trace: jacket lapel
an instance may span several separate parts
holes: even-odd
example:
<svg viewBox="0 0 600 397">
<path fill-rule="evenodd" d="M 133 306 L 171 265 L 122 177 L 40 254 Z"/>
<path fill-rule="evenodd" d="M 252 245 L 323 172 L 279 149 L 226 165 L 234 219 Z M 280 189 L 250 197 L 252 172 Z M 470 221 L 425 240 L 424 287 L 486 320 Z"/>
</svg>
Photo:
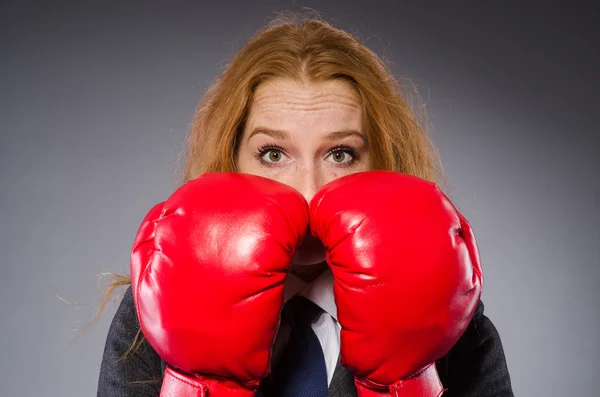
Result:
<svg viewBox="0 0 600 397">
<path fill-rule="evenodd" d="M 354 380 L 353 376 L 349 370 L 345 367 L 341 365 L 340 359 L 338 357 L 338 361 L 327 393 L 327 397 L 357 397 L 357 392 L 356 388 L 354 384 Z"/>
</svg>

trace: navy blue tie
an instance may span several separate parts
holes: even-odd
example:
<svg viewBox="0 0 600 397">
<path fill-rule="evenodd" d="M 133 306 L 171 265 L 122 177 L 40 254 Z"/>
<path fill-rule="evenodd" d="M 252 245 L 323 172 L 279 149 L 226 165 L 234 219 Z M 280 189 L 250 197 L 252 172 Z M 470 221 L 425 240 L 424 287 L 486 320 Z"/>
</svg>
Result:
<svg viewBox="0 0 600 397">
<path fill-rule="evenodd" d="M 279 363 L 273 372 L 273 378 L 274 396 L 281 397 L 325 397 L 327 393 L 327 376 L 324 355 L 319 341 L 311 326 L 314 321 L 323 311 L 313 302 L 301 296 L 295 296 L 286 303 L 283 310 L 283 315 L 292 328 L 288 342 L 283 352 Z"/>
</svg>

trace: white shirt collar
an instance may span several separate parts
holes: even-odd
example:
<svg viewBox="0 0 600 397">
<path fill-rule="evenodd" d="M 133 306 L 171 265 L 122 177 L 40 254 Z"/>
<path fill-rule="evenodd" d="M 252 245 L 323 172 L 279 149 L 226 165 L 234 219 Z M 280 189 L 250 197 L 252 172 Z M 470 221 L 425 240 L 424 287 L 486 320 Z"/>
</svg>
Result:
<svg viewBox="0 0 600 397">
<path fill-rule="evenodd" d="M 333 290 L 333 276 L 330 269 L 327 269 L 311 283 L 307 283 L 293 274 L 289 274 L 284 287 L 284 297 L 285 301 L 298 294 L 302 295 L 316 304 L 331 316 L 337 321 L 337 308 L 335 304 Z"/>
</svg>

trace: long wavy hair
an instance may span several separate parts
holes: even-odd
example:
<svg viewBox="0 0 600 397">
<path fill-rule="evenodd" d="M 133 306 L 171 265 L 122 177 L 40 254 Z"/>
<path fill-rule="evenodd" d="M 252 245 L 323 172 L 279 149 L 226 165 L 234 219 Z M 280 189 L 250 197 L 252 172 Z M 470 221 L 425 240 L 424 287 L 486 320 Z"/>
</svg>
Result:
<svg viewBox="0 0 600 397">
<path fill-rule="evenodd" d="M 277 17 L 256 33 L 230 61 L 203 97 L 196 111 L 188 134 L 182 174 L 182 184 L 205 173 L 237 171 L 236 151 L 256 88 L 264 82 L 279 78 L 316 82 L 335 79 L 340 79 L 351 85 L 360 95 L 372 169 L 394 170 L 444 185 L 445 179 L 439 156 L 426 131 L 427 117 L 414 85 L 407 79 L 397 79 L 385 63 L 356 36 L 334 27 L 319 16 L 306 17 L 298 14 L 286 13 Z M 98 318 L 116 288 L 130 284 L 129 275 L 111 275 L 113 280 L 105 291 L 97 312 L 90 324 Z"/>
</svg>

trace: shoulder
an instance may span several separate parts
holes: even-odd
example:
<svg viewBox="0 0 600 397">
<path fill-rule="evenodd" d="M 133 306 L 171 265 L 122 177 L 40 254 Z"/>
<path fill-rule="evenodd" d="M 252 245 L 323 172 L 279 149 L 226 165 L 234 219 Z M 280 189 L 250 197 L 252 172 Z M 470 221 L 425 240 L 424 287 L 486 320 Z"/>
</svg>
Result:
<svg viewBox="0 0 600 397">
<path fill-rule="evenodd" d="M 139 327 L 139 322 L 138 320 L 131 286 L 129 286 L 125 292 L 121 300 L 117 310 L 113 318 L 111 325 L 111 329 L 116 328 L 123 331 L 127 334 L 131 334 L 135 330 L 136 334 Z"/>
<path fill-rule="evenodd" d="M 157 395 L 160 390 L 163 370 L 161 359 L 144 338 L 140 328 L 132 293 L 130 286 L 125 292 L 111 323 L 107 337 L 100 372 L 98 388 L 98 396 Z"/>
<path fill-rule="evenodd" d="M 484 313 L 484 304 L 480 301 L 473 317 L 467 329 L 459 340 L 445 357 L 437 362 L 438 371 L 443 384 L 448 390 L 445 396 L 499 396 L 506 397 L 513 396 L 510 378 L 500 336 L 496 328 L 490 319 Z M 459 393 L 454 395 L 453 391 Z"/>
</svg>

